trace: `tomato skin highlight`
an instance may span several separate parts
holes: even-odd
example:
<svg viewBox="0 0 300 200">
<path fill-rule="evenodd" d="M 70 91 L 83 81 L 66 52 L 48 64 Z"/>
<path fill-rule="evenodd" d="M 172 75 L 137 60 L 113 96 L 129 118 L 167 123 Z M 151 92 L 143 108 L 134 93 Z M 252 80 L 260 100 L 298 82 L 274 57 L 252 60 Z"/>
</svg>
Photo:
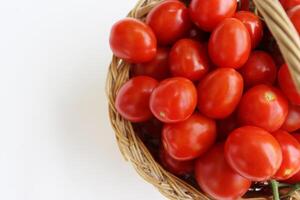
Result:
<svg viewBox="0 0 300 200">
<path fill-rule="evenodd" d="M 198 0 L 192 0 L 190 4 L 189 10 L 192 21 L 201 29 L 205 31 L 210 32 L 214 30 L 216 26 L 220 23 L 225 19 L 233 16 L 236 10 L 237 6 L 237 1 L 235 0 L 212 0 L 208 1 Z"/>
<path fill-rule="evenodd" d="M 133 65 L 131 71 L 133 76 L 149 76 L 157 80 L 162 80 L 170 76 L 169 63 L 169 52 L 170 50 L 166 48 L 159 48 L 158 47 L 156 56 L 150 61 L 145 63 L 141 63 Z"/>
<path fill-rule="evenodd" d="M 288 115 L 281 129 L 286 131 L 289 132 L 293 132 L 298 130 L 299 128 L 300 130 L 300 107 L 295 105 L 290 104 L 289 107 Z"/>
<path fill-rule="evenodd" d="M 189 16 L 188 8 L 181 2 L 177 0 L 166 0 L 154 7 L 148 14 L 146 19 L 146 23 L 152 28 L 155 34 L 160 45 L 169 45 L 173 43 L 177 40 L 181 38 L 188 32 L 192 25 Z"/>
<path fill-rule="evenodd" d="M 209 68 L 209 60 L 206 47 L 202 44 L 194 40 L 188 39 L 181 39 L 175 43 L 171 50 L 170 55 L 170 69 L 173 76 L 179 76 L 187 78 L 193 81 L 199 80 L 208 72 Z"/>
<path fill-rule="evenodd" d="M 286 11 L 287 10 L 288 10 L 298 5 L 300 5 L 300 0 L 280 0 L 280 2 Z"/>
<path fill-rule="evenodd" d="M 283 181 L 291 184 L 295 184 L 300 182 L 300 171 L 293 176 L 287 180 Z M 293 134 L 292 134 L 295 139 L 300 143 L 300 133 L 295 133 Z"/>
<path fill-rule="evenodd" d="M 126 18 L 119 21 L 113 25 L 111 29 L 109 41 L 112 52 L 113 51 L 114 55 L 131 63 L 136 63 L 147 62 L 151 60 L 155 57 L 157 49 L 157 41 L 155 36 L 153 32 L 149 26 L 142 22 L 138 20 L 131 18 Z"/>
<path fill-rule="evenodd" d="M 243 80 L 241 75 L 235 70 L 231 68 L 218 68 L 210 73 L 205 77 L 200 82 L 198 86 L 198 108 L 202 113 L 211 118 L 216 119 L 222 119 L 227 117 L 233 113 L 239 102 L 241 98 L 243 91 Z"/>
<path fill-rule="evenodd" d="M 145 76 L 140 76 L 132 78 L 128 81 L 122 86 L 118 92 L 115 103 L 115 106 L 119 114 L 124 118 L 132 122 L 143 122 L 148 120 L 152 118 L 152 114 L 149 107 L 149 102 L 151 93 L 158 84 L 158 83 L 155 79 Z"/>
<path fill-rule="evenodd" d="M 167 123 L 174 123 L 186 120 L 188 118 L 192 115 L 196 107 L 197 103 L 197 91 L 193 83 L 189 80 L 185 78 L 179 77 L 173 77 L 175 78 L 170 78 L 163 81 L 156 87 L 151 95 L 150 100 L 150 108 L 155 117 L 161 121 Z"/>
<path fill-rule="evenodd" d="M 194 160 L 182 161 L 177 160 L 173 158 L 162 148 L 161 148 L 159 157 L 160 159 L 161 164 L 169 171 L 174 174 L 180 176 L 188 174 L 193 172 L 195 163 Z"/>
<path fill-rule="evenodd" d="M 299 35 L 300 33 L 300 5 L 297 6 L 292 8 L 287 12 L 288 15 L 295 27 L 298 32 Z"/>
<path fill-rule="evenodd" d="M 263 129 L 257 127 L 251 126 L 245 126 L 234 130 L 229 136 L 225 144 L 225 156 L 228 163 L 232 168 L 234 170 L 241 175 L 249 180 L 254 181 L 264 181 L 268 180 L 276 173 L 280 166 L 282 162 L 282 153 L 280 145 L 272 135 L 268 132 Z"/>
<path fill-rule="evenodd" d="M 271 56 L 267 53 L 263 51 L 253 51 L 250 56 L 247 62 L 246 63 L 239 71 L 243 77 L 245 85 L 245 87 L 251 87 L 260 84 L 266 84 L 271 85 L 275 82 L 277 75 L 277 68 L 275 63 Z"/>
<path fill-rule="evenodd" d="M 263 24 L 259 17 L 253 13 L 252 12 L 244 11 L 238 11 L 233 17 L 238 19 L 244 24 L 248 31 L 251 39 L 251 45 L 252 49 L 256 48 L 262 39 L 263 35 Z"/>
<path fill-rule="evenodd" d="M 233 170 L 231 168 L 227 163 L 225 159 L 224 152 L 224 144 L 217 144 L 209 150 L 205 155 L 196 160 L 195 173 L 196 179 L 201 189 L 210 196 L 214 199 L 223 200 L 235 200 L 241 197 L 247 192 L 251 185 L 252 182 L 241 176 Z"/>
<path fill-rule="evenodd" d="M 300 144 L 292 135 L 285 131 L 280 130 L 273 133 L 271 134 L 274 136 L 281 146 L 283 159 L 281 165 L 279 169 L 273 177 L 277 180 L 285 180 L 291 177 L 300 171 Z"/>
<path fill-rule="evenodd" d="M 291 76 L 287 65 L 285 64 L 283 65 L 282 65 L 278 73 L 278 79 L 279 85 L 282 91 L 290 101 L 292 103 L 296 105 L 300 105 L 300 94 L 297 90 L 295 85 L 294 84 Z"/>
<path fill-rule="evenodd" d="M 273 87 L 265 85 L 257 85 L 246 92 L 243 96 L 240 102 L 238 110 L 238 118 L 241 125 L 245 125 L 256 126 L 264 129 L 270 132 L 273 132 L 279 129 L 283 124 L 287 116 L 288 112 L 288 102 L 285 98 L 280 91 Z"/>
<path fill-rule="evenodd" d="M 238 69 L 244 65 L 248 59 L 251 51 L 251 41 L 249 33 L 247 29 L 243 23 L 239 20 L 234 18 L 227 18 L 219 24 L 216 28 L 212 33 L 209 40 L 209 53 L 210 57 L 214 64 L 218 66 L 218 67 Z"/>
<path fill-rule="evenodd" d="M 216 122 L 208 118 L 197 113 L 195 113 L 189 118 L 185 121 L 173 124 L 165 124 L 162 133 L 162 141 L 165 149 L 171 157 L 177 160 L 191 160 L 196 158 L 204 154 L 208 149 L 208 148 L 212 146 L 216 139 Z"/>
</svg>

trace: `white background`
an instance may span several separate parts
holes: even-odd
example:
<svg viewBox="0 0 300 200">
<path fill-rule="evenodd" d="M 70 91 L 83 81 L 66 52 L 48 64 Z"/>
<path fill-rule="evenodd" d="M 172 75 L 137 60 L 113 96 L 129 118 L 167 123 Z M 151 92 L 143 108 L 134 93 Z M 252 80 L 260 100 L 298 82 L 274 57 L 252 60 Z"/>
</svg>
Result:
<svg viewBox="0 0 300 200">
<path fill-rule="evenodd" d="M 115 141 L 114 134 L 110 126 L 107 115 L 107 103 L 104 91 L 105 78 L 111 55 L 108 43 L 109 29 L 116 20 L 123 18 L 134 5 L 137 0 L 0 0 L 0 131 L 0 200 L 141 200 L 154 200 L 164 199 L 155 189 L 140 178 L 134 171 L 130 164 L 125 162 L 120 154 Z"/>
</svg>

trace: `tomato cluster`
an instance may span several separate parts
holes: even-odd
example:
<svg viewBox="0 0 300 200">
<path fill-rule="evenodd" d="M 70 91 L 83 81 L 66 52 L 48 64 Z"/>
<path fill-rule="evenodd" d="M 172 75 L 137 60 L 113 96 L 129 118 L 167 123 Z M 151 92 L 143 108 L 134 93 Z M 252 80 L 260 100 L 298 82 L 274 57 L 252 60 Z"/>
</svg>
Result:
<svg viewBox="0 0 300 200">
<path fill-rule="evenodd" d="M 110 36 L 110 45 L 114 55 L 131 64 L 130 79 L 119 90 L 116 97 L 115 108 L 122 117 L 131 122 L 146 144 L 152 144 L 149 149 L 166 169 L 178 176 L 193 174 L 201 189 L 214 199 L 236 199 L 242 196 L 249 190 L 252 182 L 262 182 L 272 180 L 284 181 L 290 183 L 300 182 L 300 134 L 294 133 L 300 130 L 300 93 L 295 86 L 286 64 L 278 65 L 277 58 L 282 56 L 278 50 L 274 54 L 274 39 L 259 16 L 250 11 L 248 0 L 243 0 L 238 7 L 237 0 L 191 0 L 190 5 L 177 0 L 164 0 L 150 11 L 146 18 L 145 22 L 131 18 L 123 19 L 113 25 Z M 300 0 L 280 0 L 298 31 L 300 30 Z"/>
</svg>

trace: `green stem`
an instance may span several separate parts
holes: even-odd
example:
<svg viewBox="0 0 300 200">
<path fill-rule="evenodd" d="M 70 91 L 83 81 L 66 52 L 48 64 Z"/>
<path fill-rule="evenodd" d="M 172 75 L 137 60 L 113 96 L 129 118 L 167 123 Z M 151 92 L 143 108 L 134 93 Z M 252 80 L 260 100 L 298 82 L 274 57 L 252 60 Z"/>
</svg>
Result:
<svg viewBox="0 0 300 200">
<path fill-rule="evenodd" d="M 272 180 L 270 181 L 273 193 L 273 200 L 280 200 L 279 192 L 278 187 L 279 185 L 277 181 L 276 180 Z"/>
<path fill-rule="evenodd" d="M 283 187 L 287 187 L 291 188 L 295 185 L 284 183 L 278 183 L 278 186 L 279 188 Z"/>
</svg>

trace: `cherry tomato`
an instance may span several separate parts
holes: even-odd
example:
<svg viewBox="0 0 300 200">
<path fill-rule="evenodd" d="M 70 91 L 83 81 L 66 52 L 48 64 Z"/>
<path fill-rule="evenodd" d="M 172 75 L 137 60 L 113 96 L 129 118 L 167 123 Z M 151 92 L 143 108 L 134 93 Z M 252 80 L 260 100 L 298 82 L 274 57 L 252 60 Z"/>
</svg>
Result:
<svg viewBox="0 0 300 200">
<path fill-rule="evenodd" d="M 115 106 L 120 115 L 124 118 L 132 122 L 141 122 L 146 121 L 153 116 L 150 110 L 149 105 L 149 101 L 151 93 L 158 84 L 158 83 L 155 79 L 145 76 L 139 76 L 131 79 L 122 86 L 119 91 L 116 98 Z"/>
<path fill-rule="evenodd" d="M 280 130 L 275 132 L 274 131 L 273 135 L 279 143 L 281 145 L 282 153 L 282 159 L 283 157 L 282 163 L 279 169 L 273 177 L 277 180 L 285 180 L 291 177 L 300 171 L 300 144 L 292 135 L 285 131 Z"/>
<path fill-rule="evenodd" d="M 114 24 L 111 30 L 110 37 L 109 42 L 110 40 L 110 46 L 115 56 L 116 56 L 129 62 L 136 63 L 146 62 L 151 60 L 155 57 L 157 49 L 157 41 L 155 36 L 153 32 L 149 26 L 144 23 L 132 18 L 128 18 L 121 20 Z"/>
<path fill-rule="evenodd" d="M 282 153 L 280 145 L 272 135 L 268 132 L 263 129 L 257 127 L 251 126 L 244 126 L 233 131 L 229 136 L 225 144 L 225 156 L 228 163 L 235 171 L 244 177 L 252 181 L 264 181 L 268 180 L 276 173 L 280 166 L 282 162 Z"/>
<path fill-rule="evenodd" d="M 175 44 L 172 48 L 170 54 L 170 66 L 171 72 L 173 76 L 179 76 L 187 78 L 193 81 L 199 80 L 208 72 L 209 66 L 208 56 L 206 50 L 205 46 L 198 42 L 194 40 L 188 39 L 182 39 L 175 43 Z"/>
<path fill-rule="evenodd" d="M 137 64 L 132 66 L 132 75 L 135 76 L 142 76 L 140 75 L 148 76 L 152 77 L 158 80 L 162 80 L 170 76 L 169 67 L 169 60 L 168 62 L 169 56 L 169 49 L 165 48 L 158 48 L 157 51 L 157 53 L 153 60 L 149 61 L 149 62 Z"/>
<path fill-rule="evenodd" d="M 300 171 L 293 176 L 287 180 L 284 181 L 291 184 L 295 184 L 300 182 Z M 293 137 L 300 143 L 300 133 L 296 133 L 292 135 L 294 136 Z"/>
<path fill-rule="evenodd" d="M 287 10 L 288 10 L 298 5 L 300 5 L 300 0 L 280 0 L 280 2 L 286 11 Z"/>
<path fill-rule="evenodd" d="M 227 163 L 225 159 L 224 152 L 224 144 L 217 144 L 212 148 L 203 156 L 196 160 L 195 173 L 196 179 L 201 189 L 210 196 L 214 199 L 223 200 L 233 200 L 240 199 L 247 191 L 251 187 L 251 183 L 252 182 L 241 176 L 233 170 L 231 168 Z"/>
<path fill-rule="evenodd" d="M 199 0 L 192 0 L 189 8 L 191 18 L 198 27 L 205 31 L 211 32 L 210 31 L 214 30 L 217 25 L 226 18 L 231 17 L 233 16 L 236 10 L 237 6 L 237 1 L 235 0 L 211 0 L 207 1 Z"/>
<path fill-rule="evenodd" d="M 300 92 L 298 92 L 294 84 L 291 76 L 289 72 L 288 66 L 286 64 L 282 66 L 281 67 L 278 74 L 278 81 L 281 89 L 286 96 L 292 103 L 296 105 L 300 105 Z"/>
<path fill-rule="evenodd" d="M 262 39 L 263 35 L 263 24 L 259 17 L 253 13 L 252 12 L 244 11 L 239 11 L 233 16 L 236 18 L 240 20 L 246 27 L 250 35 L 251 41 L 251 45 L 252 49 L 256 48 Z"/>
<path fill-rule="evenodd" d="M 209 54 L 213 62 L 219 67 L 228 67 L 237 69 L 243 66 L 246 62 L 250 54 L 251 48 L 251 42 L 249 33 L 247 29 L 243 23 L 237 19 L 233 18 L 227 18 L 219 24 L 215 30 L 213 31 L 209 40 Z"/>
<path fill-rule="evenodd" d="M 177 160 L 173 158 L 162 148 L 161 147 L 160 154 L 160 161 L 163 167 L 170 172 L 176 175 L 180 176 L 192 173 L 194 170 L 194 164 L 195 164 L 194 160 L 182 161 Z"/>
<path fill-rule="evenodd" d="M 243 91 L 243 81 L 242 76 L 238 72 L 231 68 L 220 68 L 210 73 L 199 83 L 198 88 L 198 108 L 202 113 L 211 118 L 216 119 L 222 119 L 228 117 L 234 111 L 238 104 L 241 98 Z"/>
<path fill-rule="evenodd" d="M 264 129 L 270 132 L 273 132 L 279 129 L 283 124 L 287 116 L 288 112 L 288 102 L 284 97 L 279 90 L 270 86 L 264 85 L 258 85 L 248 90 L 241 99 L 240 104 L 238 110 L 238 119 L 242 125 L 250 125 L 259 127 Z"/>
<path fill-rule="evenodd" d="M 236 114 L 234 113 L 228 117 L 224 119 L 222 119 L 217 121 L 217 136 L 219 141 L 223 141 L 226 140 L 229 135 L 232 131 L 238 127 L 238 120 L 236 118 Z"/>
<path fill-rule="evenodd" d="M 183 121 L 190 117 L 193 113 L 197 104 L 197 91 L 193 83 L 189 80 L 185 78 L 178 77 L 176 78 L 170 78 L 165 80 L 161 82 L 158 86 L 153 92 L 150 98 L 150 108 L 155 117 L 161 121 L 167 123 L 174 123 L 178 122 Z"/>
<path fill-rule="evenodd" d="M 299 34 L 300 34 L 300 5 L 295 7 L 294 7 L 287 12 L 288 15 L 295 27 Z"/>
<path fill-rule="evenodd" d="M 247 87 L 251 87 L 260 84 L 267 84 L 271 85 L 275 82 L 277 74 L 277 69 L 274 61 L 271 56 L 267 53 L 262 51 L 253 51 L 245 65 L 239 70 L 244 79 L 245 86 Z"/>
<path fill-rule="evenodd" d="M 169 154 L 172 158 L 179 160 L 191 160 L 203 155 L 214 142 L 216 138 L 216 126 L 215 121 L 196 113 L 186 120 L 185 121 L 173 124 L 165 124 L 162 133 L 162 141 L 165 149 Z"/>
<path fill-rule="evenodd" d="M 147 16 L 146 22 L 153 30 L 157 38 L 159 44 L 163 45 L 167 45 L 171 44 L 185 35 L 188 31 L 191 26 L 191 22 L 189 16 L 188 8 L 181 2 L 177 0 L 166 0 L 161 3 L 152 9 Z"/>
<path fill-rule="evenodd" d="M 298 130 L 299 128 L 300 130 L 300 107 L 290 104 L 289 107 L 289 109 L 287 117 L 282 127 L 280 128 L 282 129 L 289 132 L 293 132 Z"/>
</svg>

